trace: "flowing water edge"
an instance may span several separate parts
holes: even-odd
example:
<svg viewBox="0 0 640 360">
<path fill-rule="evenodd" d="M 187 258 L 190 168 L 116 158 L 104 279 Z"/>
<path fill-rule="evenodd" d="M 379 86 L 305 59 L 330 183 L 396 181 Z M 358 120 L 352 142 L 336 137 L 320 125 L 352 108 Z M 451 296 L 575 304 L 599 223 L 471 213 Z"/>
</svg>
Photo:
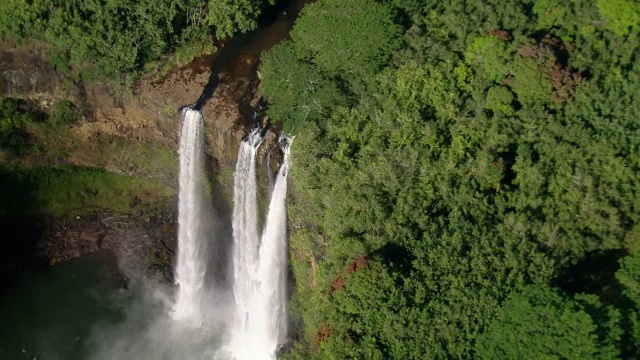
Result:
<svg viewBox="0 0 640 360">
<path fill-rule="evenodd" d="M 233 239 L 220 239 L 222 232 L 216 231 L 216 219 L 212 210 L 210 194 L 206 190 L 203 119 L 200 112 L 187 108 L 182 112 L 182 127 L 179 153 L 180 157 L 178 250 L 175 268 L 175 288 L 168 288 L 139 279 L 126 281 L 119 273 L 115 257 L 110 252 L 100 252 L 47 270 L 27 274 L 0 306 L 0 316 L 7 320 L 0 324 L 0 359 L 217 359 L 222 360 L 273 359 L 278 348 L 287 341 L 286 289 L 287 243 L 286 198 L 290 139 L 282 138 L 280 144 L 285 157 L 274 183 L 264 229 L 258 229 L 256 154 L 262 142 L 259 129 L 252 131 L 241 144 L 234 176 L 234 206 L 232 218 Z M 230 271 L 215 265 L 217 251 L 230 257 Z M 221 248 L 232 242 L 232 249 Z"/>
</svg>

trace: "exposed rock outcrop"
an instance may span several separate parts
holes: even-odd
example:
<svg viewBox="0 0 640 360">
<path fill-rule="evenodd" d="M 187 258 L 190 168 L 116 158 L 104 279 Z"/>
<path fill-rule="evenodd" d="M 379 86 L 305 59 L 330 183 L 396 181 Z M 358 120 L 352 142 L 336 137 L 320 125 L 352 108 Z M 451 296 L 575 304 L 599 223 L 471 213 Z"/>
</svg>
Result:
<svg viewBox="0 0 640 360">
<path fill-rule="evenodd" d="M 59 141 L 54 162 L 41 154 L 35 154 L 26 161 L 33 165 L 71 164 L 104 168 L 120 174 L 160 180 L 177 190 L 177 153 L 179 138 L 181 108 L 191 105 L 198 100 L 211 78 L 211 67 L 216 56 L 205 56 L 171 73 L 160 82 L 144 79 L 137 84 L 130 96 L 119 97 L 105 84 L 73 84 L 57 74 L 53 65 L 37 50 L 5 45 L 0 53 L 0 67 L 3 77 L 0 95 L 28 100 L 41 110 L 47 111 L 53 102 L 63 99 L 72 101 L 82 112 L 82 120 L 70 127 Z M 147 214 L 116 214 L 100 212 L 81 217 L 43 218 L 33 221 L 39 230 L 35 243 L 19 256 L 15 257 L 17 267 L 22 262 L 42 262 L 52 264 L 102 249 L 111 249 L 124 261 L 139 267 L 149 275 L 170 280 L 177 229 L 175 203 L 160 204 L 160 210 Z M 240 53 L 218 76 L 215 92 L 201 107 L 204 116 L 208 159 L 208 171 L 216 189 L 218 202 L 227 202 L 233 187 L 232 175 L 239 145 L 246 132 L 264 120 L 264 106 L 257 91 L 259 81 L 257 73 L 259 58 L 257 53 Z M 277 170 L 279 158 L 275 132 L 269 130 L 261 149 L 259 161 L 263 197 L 268 191 L 266 172 Z M 165 166 L 153 166 L 155 153 L 144 150 L 149 146 L 162 149 L 173 157 Z M 217 204 L 221 212 L 231 204 Z"/>
</svg>

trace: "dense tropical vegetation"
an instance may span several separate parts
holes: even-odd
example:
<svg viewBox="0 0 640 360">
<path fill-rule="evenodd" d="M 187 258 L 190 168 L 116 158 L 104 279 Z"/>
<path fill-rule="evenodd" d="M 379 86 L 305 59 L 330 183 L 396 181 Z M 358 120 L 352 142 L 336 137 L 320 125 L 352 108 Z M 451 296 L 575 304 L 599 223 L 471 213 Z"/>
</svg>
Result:
<svg viewBox="0 0 640 360">
<path fill-rule="evenodd" d="M 564 1 L 533 0 L 485 1 L 431 1 L 320 0 L 305 8 L 292 33 L 292 38 L 263 55 L 263 90 L 271 104 L 269 114 L 294 135 L 294 199 L 291 205 L 291 250 L 296 290 L 291 307 L 301 333 L 285 358 L 362 358 L 383 359 L 468 358 L 631 358 L 640 353 L 638 305 L 640 228 L 640 61 L 640 3 L 634 0 Z"/>
<path fill-rule="evenodd" d="M 49 55 L 59 72 L 91 79 L 103 79 L 110 78 L 130 83 L 141 70 L 151 71 L 157 68 L 156 62 L 172 51 L 184 59 L 174 61 L 181 65 L 191 60 L 198 55 L 215 51 L 211 34 L 221 38 L 226 38 L 237 32 L 245 32 L 256 28 L 259 15 L 266 6 L 272 4 L 274 0 L 171 0 L 165 1 L 143 0 L 4 0 L 0 9 L 0 37 L 20 42 L 29 41 L 39 41 Z"/>
<path fill-rule="evenodd" d="M 77 82 L 99 81 L 119 90 L 131 85 L 143 74 L 152 74 L 158 79 L 176 66 L 184 65 L 200 55 L 215 52 L 214 38 L 225 39 L 236 33 L 249 31 L 257 28 L 259 15 L 269 6 L 273 5 L 274 0 L 170 0 L 166 1 L 98 0 L 2 0 L 0 8 L 0 41 L 3 45 L 12 42 L 20 47 L 43 53 L 55 67 L 55 72 L 67 81 Z M 101 169 L 76 166 L 57 166 L 75 144 L 68 132 L 70 126 L 81 118 L 79 107 L 66 99 L 64 84 L 57 94 L 49 94 L 53 101 L 44 106 L 38 101 L 0 96 L 0 213 L 0 220 L 9 217 L 60 216 L 97 210 L 132 211 L 152 200 L 163 200 L 174 194 L 164 183 L 118 175 Z M 98 150 L 90 150 L 98 167 L 114 159 L 100 159 L 121 156 L 125 153 L 148 170 L 152 161 L 159 172 L 175 172 L 175 153 L 152 144 L 129 144 L 114 138 L 101 141 L 111 144 Z"/>
<path fill-rule="evenodd" d="M 290 248 L 295 290 L 291 303 L 295 342 L 281 354 L 287 359 L 564 358 L 636 358 L 640 352 L 640 101 L 640 3 L 636 0 L 446 0 L 318 0 L 305 8 L 289 39 L 262 55 L 261 88 L 269 103 L 269 118 L 282 124 L 284 133 L 295 134 Z M 41 46 L 60 72 L 76 79 L 115 79 L 126 82 L 158 67 L 157 62 L 174 52 L 187 61 L 198 54 L 214 51 L 210 35 L 220 38 L 256 28 L 258 16 L 273 0 L 175 0 L 165 1 L 97 0 L 4 0 L 0 9 L 0 38 Z M 95 196 L 76 200 L 84 206 L 127 208 L 141 190 L 167 197 L 164 187 L 131 181 L 91 168 L 33 169 L 0 167 L 0 195 L 7 200 L 26 185 L 39 211 L 56 214 L 69 210 L 41 193 L 39 184 L 48 183 L 66 200 L 65 184 L 77 182 Z M 32 150 L 34 134 L 75 122 L 73 104 L 58 102 L 49 115 L 27 110 L 18 100 L 0 99 L 0 148 L 16 156 Z M 117 202 L 105 194 L 118 193 Z"/>
</svg>

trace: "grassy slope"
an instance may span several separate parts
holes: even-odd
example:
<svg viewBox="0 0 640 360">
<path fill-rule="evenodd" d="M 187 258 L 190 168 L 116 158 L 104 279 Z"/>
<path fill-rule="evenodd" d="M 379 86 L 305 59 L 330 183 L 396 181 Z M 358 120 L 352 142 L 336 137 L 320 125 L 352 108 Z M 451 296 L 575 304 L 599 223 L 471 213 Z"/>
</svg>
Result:
<svg viewBox="0 0 640 360">
<path fill-rule="evenodd" d="M 0 216 L 17 215 L 50 215 L 54 216 L 77 215 L 100 209 L 123 213 L 135 211 L 156 202 L 168 199 L 174 193 L 172 189 L 156 181 L 118 175 L 101 169 L 72 166 L 52 167 L 33 167 L 13 166 L 0 166 Z"/>
</svg>

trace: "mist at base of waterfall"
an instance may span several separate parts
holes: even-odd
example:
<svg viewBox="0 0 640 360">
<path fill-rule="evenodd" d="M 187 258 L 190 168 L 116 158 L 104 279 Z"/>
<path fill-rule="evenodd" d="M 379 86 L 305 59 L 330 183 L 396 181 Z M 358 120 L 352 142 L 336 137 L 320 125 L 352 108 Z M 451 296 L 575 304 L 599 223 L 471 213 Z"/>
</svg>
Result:
<svg viewBox="0 0 640 360">
<path fill-rule="evenodd" d="M 222 350 L 228 325 L 228 320 L 226 316 L 230 310 L 225 303 L 229 301 L 221 298 L 219 304 L 211 304 L 211 311 L 196 322 L 176 320 L 174 314 L 174 289 L 158 287 L 142 281 L 139 288 L 131 290 L 133 299 L 125 310 L 125 321 L 115 324 L 95 326 L 91 335 L 90 346 L 93 350 L 90 358 L 96 360 L 127 359 L 142 359 L 175 360 L 208 359 L 231 360 Z"/>
<path fill-rule="evenodd" d="M 94 353 L 92 359 L 98 360 L 119 359 L 217 359 L 222 360 L 231 359 L 223 349 L 230 326 L 234 319 L 235 304 L 229 284 L 230 271 L 231 231 L 230 219 L 219 218 L 213 208 L 213 200 L 207 189 L 204 146 L 204 131 L 202 113 L 186 107 L 181 116 L 182 126 L 179 151 L 180 161 L 178 215 L 178 244 L 174 276 L 176 286 L 172 288 L 151 283 L 146 279 L 137 280 L 133 298 L 126 310 L 126 320 L 115 325 L 96 327 L 92 337 Z"/>
<path fill-rule="evenodd" d="M 274 359 L 277 348 L 286 341 L 286 200 L 289 139 L 284 141 L 285 162 L 279 170 L 271 196 L 266 223 L 261 235 L 257 225 L 258 209 L 256 195 L 256 155 L 262 139 L 258 130 L 253 130 L 241 145 L 234 175 L 234 209 L 229 219 L 219 219 L 211 206 L 213 200 L 205 190 L 202 115 L 196 111 L 186 108 L 183 113 L 180 152 L 180 176 L 178 249 L 175 274 L 176 287 L 172 289 L 150 284 L 143 279 L 136 290 L 135 299 L 126 310 L 126 321 L 117 324 L 96 328 L 92 337 L 94 352 L 92 359 L 99 360 L 127 358 L 138 359 L 181 359 L 248 360 Z"/>
<path fill-rule="evenodd" d="M 32 295 L 28 301 L 18 297 L 7 310 L 7 314 L 28 312 L 27 308 L 42 309 L 43 321 L 46 314 L 56 314 L 55 320 L 36 325 L 24 324 L 22 337 L 8 336 L 4 342 L 0 341 L 0 359 L 11 353 L 11 359 L 93 359 L 97 360 L 126 359 L 172 360 L 209 359 L 219 360 L 274 359 L 276 350 L 286 341 L 286 203 L 288 148 L 283 148 L 286 160 L 276 177 L 264 229 L 258 229 L 255 196 L 255 151 L 261 139 L 253 138 L 246 166 L 239 166 L 234 177 L 251 180 L 240 188 L 247 197 L 240 213 L 217 215 L 213 209 L 211 194 L 204 190 L 204 177 L 201 114 L 186 110 L 183 114 L 183 123 L 186 118 L 192 121 L 188 137 L 193 143 L 181 143 L 181 157 L 191 170 L 188 174 L 181 172 L 181 187 L 179 245 L 183 247 L 176 257 L 176 285 L 160 284 L 122 264 L 118 271 L 127 283 L 95 290 L 91 281 L 92 274 L 101 272 L 89 262 L 86 268 L 52 280 L 46 276 L 37 285 L 46 290 L 45 295 Z M 25 285 L 26 295 L 33 291 L 33 282 Z M 62 264 L 49 270 L 53 274 L 68 265 Z M 232 232 L 232 223 L 237 224 L 235 228 L 247 237 Z M 91 256 L 77 261 L 81 264 L 91 260 Z M 5 334 L 15 333 L 15 329 L 7 327 Z M 59 302 L 50 294 L 61 294 Z M 233 252 L 246 245 L 246 251 Z M 77 282 L 86 277 L 87 282 Z M 10 324 L 21 323 L 17 319 Z M 70 286 L 79 292 L 70 291 Z"/>
<path fill-rule="evenodd" d="M 228 325 L 227 320 L 215 318 L 215 314 L 229 314 L 224 304 L 231 301 L 227 298 L 213 299 L 212 310 L 208 321 L 197 323 L 181 323 L 173 318 L 175 288 L 167 284 L 158 284 L 126 266 L 118 265 L 116 257 L 111 251 L 102 250 L 91 254 L 46 268 L 37 267 L 27 270 L 13 285 L 0 302 L 0 359 L 50 360 L 125 359 L 173 360 L 204 359 L 229 360 L 223 347 L 224 332 Z"/>
</svg>

